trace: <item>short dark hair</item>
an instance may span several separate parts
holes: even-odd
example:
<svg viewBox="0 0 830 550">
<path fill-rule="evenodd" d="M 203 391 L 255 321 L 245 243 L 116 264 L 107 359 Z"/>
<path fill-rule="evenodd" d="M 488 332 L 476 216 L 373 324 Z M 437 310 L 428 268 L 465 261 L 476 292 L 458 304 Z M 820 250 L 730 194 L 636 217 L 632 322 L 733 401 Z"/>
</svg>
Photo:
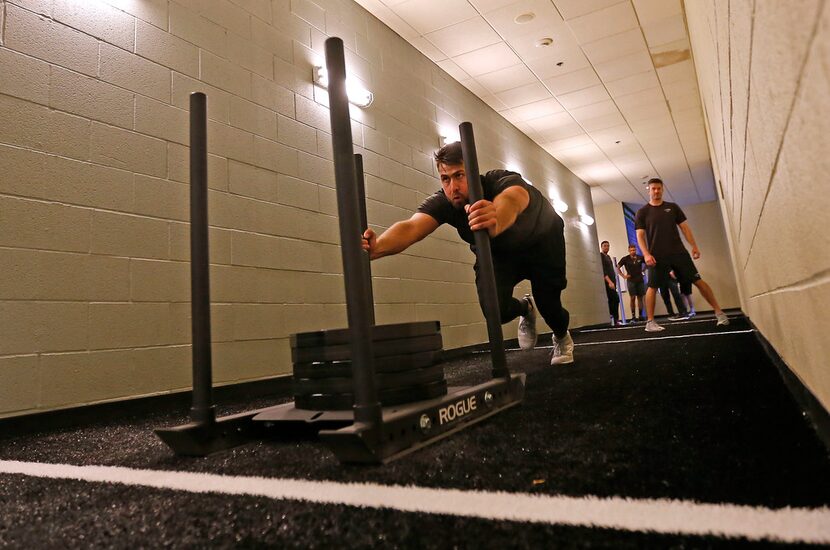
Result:
<svg viewBox="0 0 830 550">
<path fill-rule="evenodd" d="M 605 240 L 600 243 L 601 247 L 604 244 L 608 243 L 609 245 L 610 247 L 610 245 L 609 241 Z"/>
<path fill-rule="evenodd" d="M 657 177 L 656 177 L 649 179 L 647 183 L 647 186 L 653 184 L 651 183 L 656 183 L 661 185 L 665 185 L 664 184 L 663 180 Z"/>
<path fill-rule="evenodd" d="M 628 248 L 635 248 L 636 250 L 636 245 L 632 243 L 629 243 Z"/>
<path fill-rule="evenodd" d="M 448 165 L 454 165 L 463 164 L 463 159 L 461 143 L 459 142 L 452 142 L 442 147 L 434 153 L 434 158 L 436 162 L 436 166 L 440 166 L 441 164 Z"/>
</svg>

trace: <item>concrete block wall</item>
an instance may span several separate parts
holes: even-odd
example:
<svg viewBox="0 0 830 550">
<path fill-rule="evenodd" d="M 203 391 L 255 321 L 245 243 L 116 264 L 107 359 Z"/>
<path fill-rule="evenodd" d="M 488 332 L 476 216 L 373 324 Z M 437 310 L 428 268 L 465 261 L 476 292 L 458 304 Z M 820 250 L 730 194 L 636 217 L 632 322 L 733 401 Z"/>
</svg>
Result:
<svg viewBox="0 0 830 550">
<path fill-rule="evenodd" d="M 188 95 L 195 90 L 208 94 L 211 277 L 215 380 L 220 384 L 290 373 L 289 335 L 294 332 L 346 326 L 326 92 L 312 85 L 312 66 L 323 62 L 323 42 L 330 34 L 342 37 L 347 47 L 347 70 L 376 94 L 372 107 L 352 110 L 355 151 L 364 154 L 369 222 L 379 230 L 411 214 L 423 198 L 439 187 L 431 155 L 439 145 L 439 127 L 474 121 L 482 169 L 515 166 L 539 187 L 555 189 L 566 202 L 589 213 L 593 209 L 587 186 L 383 24 L 348 0 L 0 0 L 0 417 L 185 389 L 190 383 L 188 172 Z M 477 302 L 472 273 L 473 255 L 451 230 L 444 228 L 403 255 L 374 263 L 377 318 L 380 323 L 440 319 L 447 349 L 485 341 L 486 331 Z M 564 296 L 576 326 L 602 320 L 602 304 L 596 298 L 595 232 L 572 221 L 567 229 L 570 287 Z M 504 328 L 509 338 L 516 324 Z"/>
<path fill-rule="evenodd" d="M 768 0 L 734 0 L 730 2 L 684 2 L 700 88 L 705 109 L 713 161 L 742 307 L 792 370 L 826 408 L 830 409 L 830 370 L 826 369 L 830 348 L 826 335 L 830 325 L 830 254 L 830 234 L 822 224 L 830 207 L 828 184 L 830 177 L 830 8 L 825 0 L 778 2 Z"/>
</svg>

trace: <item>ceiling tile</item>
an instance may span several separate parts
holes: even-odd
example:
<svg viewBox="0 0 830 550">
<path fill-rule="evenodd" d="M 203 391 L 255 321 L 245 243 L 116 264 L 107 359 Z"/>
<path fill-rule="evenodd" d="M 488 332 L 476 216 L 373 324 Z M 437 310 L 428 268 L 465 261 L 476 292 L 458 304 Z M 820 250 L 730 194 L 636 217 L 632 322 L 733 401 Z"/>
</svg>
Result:
<svg viewBox="0 0 830 550">
<path fill-rule="evenodd" d="M 478 96 L 487 95 L 491 93 L 488 90 L 474 79 L 468 79 L 466 80 L 462 80 L 459 82 L 471 91 Z"/>
<path fill-rule="evenodd" d="M 606 87 L 612 97 L 616 97 L 633 93 L 650 88 L 660 86 L 655 70 L 651 69 L 650 70 L 632 75 L 621 79 L 605 82 Z"/>
<path fill-rule="evenodd" d="M 512 110 L 519 116 L 521 120 L 529 120 L 546 116 L 563 112 L 563 108 L 555 98 L 550 98 L 516 107 Z"/>
<path fill-rule="evenodd" d="M 557 96 L 557 98 L 566 109 L 570 109 L 579 107 L 608 100 L 610 98 L 603 85 L 598 85 L 589 88 Z"/>
<path fill-rule="evenodd" d="M 485 95 L 480 97 L 484 102 L 497 111 L 502 111 L 508 109 L 508 106 L 503 103 L 500 99 L 493 95 Z"/>
<path fill-rule="evenodd" d="M 464 70 L 469 74 L 476 76 L 512 66 L 516 65 L 521 61 L 506 44 L 500 42 L 481 49 L 457 56 L 453 60 Z"/>
<path fill-rule="evenodd" d="M 575 136 L 544 143 L 543 146 L 548 152 L 563 150 L 586 145 L 592 142 L 591 138 L 586 134 L 583 133 Z"/>
<path fill-rule="evenodd" d="M 502 7 L 512 4 L 516 2 L 516 0 L 469 0 L 470 2 L 479 12 L 484 13 Z"/>
<path fill-rule="evenodd" d="M 542 131 L 562 127 L 573 124 L 574 122 L 573 118 L 566 112 L 561 112 L 528 120 L 529 125 L 538 131 Z"/>
<path fill-rule="evenodd" d="M 657 103 L 665 101 L 661 87 L 654 87 L 631 94 L 620 96 L 615 98 L 616 103 L 621 109 L 626 108 L 632 108 L 637 106 Z"/>
<path fill-rule="evenodd" d="M 545 79 L 560 76 L 584 68 L 590 67 L 590 63 L 587 58 L 578 46 L 571 49 L 559 49 L 543 57 L 530 59 L 525 56 L 519 50 L 515 50 L 525 58 L 527 64 L 540 79 Z"/>
<path fill-rule="evenodd" d="M 465 21 L 424 35 L 428 40 L 447 55 L 453 57 L 494 44 L 498 43 L 502 40 L 481 17 L 475 17 Z"/>
<path fill-rule="evenodd" d="M 502 37 L 507 38 L 530 35 L 540 38 L 548 35 L 551 27 L 563 21 L 553 4 L 548 0 L 525 0 L 495 10 L 486 12 L 484 17 Z M 516 23 L 514 18 L 524 14 L 533 14 L 534 18 L 526 23 Z"/>
<path fill-rule="evenodd" d="M 696 76 L 693 65 L 691 60 L 685 61 L 657 69 L 658 76 L 663 86 L 666 86 L 683 80 L 696 79 Z"/>
<path fill-rule="evenodd" d="M 516 52 L 526 60 L 560 56 L 574 52 L 578 52 L 583 55 L 580 47 L 567 24 L 560 22 L 548 25 L 544 32 L 521 34 L 508 37 L 506 41 Z M 553 39 L 553 43 L 548 46 L 537 46 L 538 40 L 545 37 Z"/>
<path fill-rule="evenodd" d="M 618 198 L 609 194 L 603 187 L 597 186 L 592 186 L 590 189 L 591 192 L 592 202 L 595 206 L 605 204 L 612 202 L 623 202 L 625 199 L 621 197 Z"/>
<path fill-rule="evenodd" d="M 421 34 L 426 34 L 477 16 L 476 10 L 465 0 L 408 0 L 392 7 L 392 11 L 400 17 Z M 440 17 L 435 16 L 440 13 Z"/>
<path fill-rule="evenodd" d="M 681 40 L 687 36 L 685 24 L 682 15 L 678 15 L 653 23 L 647 25 L 643 25 L 642 29 L 649 47 L 652 47 L 671 42 Z"/>
<path fill-rule="evenodd" d="M 619 113 L 617 107 L 613 101 L 609 99 L 610 100 L 590 104 L 582 107 L 574 108 L 569 110 L 570 115 L 578 122 L 581 122 L 592 118 Z"/>
<path fill-rule="evenodd" d="M 554 94 L 559 95 L 587 88 L 593 86 L 602 84 L 592 67 L 585 68 L 562 75 L 544 80 L 544 83 Z"/>
<path fill-rule="evenodd" d="M 621 111 L 629 123 L 634 121 L 668 116 L 670 119 L 670 113 L 667 105 L 664 100 L 662 103 L 651 103 L 632 106 L 620 107 Z"/>
<path fill-rule="evenodd" d="M 584 44 L 629 30 L 639 26 L 634 10 L 630 2 L 623 2 L 567 21 L 578 42 Z"/>
<path fill-rule="evenodd" d="M 583 45 L 582 47 L 584 52 L 590 61 L 595 65 L 625 56 L 647 50 L 646 43 L 639 28 L 635 28 L 615 35 L 597 40 Z"/>
<path fill-rule="evenodd" d="M 687 94 L 689 95 L 682 96 L 669 100 L 669 104 L 672 111 L 690 109 L 696 107 L 700 107 L 700 98 L 698 94 Z"/>
<path fill-rule="evenodd" d="M 459 81 L 468 80 L 472 77 L 465 72 L 455 63 L 451 60 L 447 59 L 442 61 L 437 62 L 437 65 L 454 78 Z"/>
<path fill-rule="evenodd" d="M 559 151 L 556 157 L 560 162 L 567 163 L 576 163 L 583 166 L 587 163 L 608 163 L 607 159 L 601 149 L 595 143 L 588 143 L 588 144 Z"/>
<path fill-rule="evenodd" d="M 590 137 L 602 148 L 618 148 L 625 147 L 633 143 L 636 147 L 636 150 L 642 152 L 640 147 L 635 141 L 634 135 L 626 124 L 622 124 L 604 129 L 599 131 L 590 131 Z M 622 142 L 618 145 L 616 141 Z"/>
<path fill-rule="evenodd" d="M 482 74 L 476 77 L 477 81 L 487 88 L 490 92 L 496 93 L 538 81 L 533 73 L 523 64 L 518 64 L 513 66 L 489 73 Z"/>
<path fill-rule="evenodd" d="M 581 135 L 584 131 L 576 122 L 542 131 L 538 131 L 541 143 L 545 143 L 571 137 Z"/>
<path fill-rule="evenodd" d="M 550 98 L 551 94 L 538 80 L 537 82 L 511 89 L 495 94 L 504 104 L 511 108 L 516 107 L 541 100 Z"/>
<path fill-rule="evenodd" d="M 666 98 L 670 99 L 691 94 L 699 94 L 696 79 L 682 79 L 664 85 L 663 88 Z"/>
<path fill-rule="evenodd" d="M 556 6 L 564 19 L 573 19 L 608 7 L 620 2 L 620 0 L 553 0 Z"/>
<path fill-rule="evenodd" d="M 653 65 L 651 57 L 647 50 L 595 65 L 597 72 L 603 81 L 612 81 L 653 69 Z"/>
<path fill-rule="evenodd" d="M 625 120 L 620 112 L 616 110 L 616 112 L 601 116 L 581 121 L 581 124 L 585 131 L 592 132 L 625 124 Z"/>
<path fill-rule="evenodd" d="M 680 0 L 633 0 L 634 6 L 641 25 L 646 25 L 650 23 L 664 19 L 671 16 L 682 15 L 682 8 Z"/>
</svg>

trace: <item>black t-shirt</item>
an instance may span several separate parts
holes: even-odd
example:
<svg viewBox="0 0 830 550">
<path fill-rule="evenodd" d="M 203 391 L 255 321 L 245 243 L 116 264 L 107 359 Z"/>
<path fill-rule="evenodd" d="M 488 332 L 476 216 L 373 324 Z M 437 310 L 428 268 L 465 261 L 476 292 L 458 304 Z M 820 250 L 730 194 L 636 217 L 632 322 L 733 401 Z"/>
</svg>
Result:
<svg viewBox="0 0 830 550">
<path fill-rule="evenodd" d="M 600 254 L 603 266 L 603 275 L 608 277 L 612 282 L 616 281 L 615 276 L 616 278 L 613 261 L 609 255 L 604 253 L 605 252 L 600 252 Z"/>
<path fill-rule="evenodd" d="M 642 256 L 636 255 L 632 258 L 629 254 L 623 257 L 623 258 L 619 260 L 617 265 L 620 267 L 625 267 L 627 273 L 633 282 L 638 282 L 643 280 L 643 274 L 642 270 L 644 259 Z"/>
<path fill-rule="evenodd" d="M 495 197 L 509 187 L 520 186 L 528 192 L 530 199 L 527 207 L 517 217 L 513 225 L 491 240 L 491 249 L 494 255 L 521 251 L 532 247 L 555 227 L 556 213 L 548 200 L 535 188 L 525 182 L 518 173 L 502 170 L 494 170 L 480 176 L 484 198 L 489 201 L 493 201 Z M 428 214 L 440 224 L 447 223 L 455 227 L 460 237 L 475 251 L 474 234 L 470 228 L 467 213 L 462 209 L 456 209 L 441 189 L 426 198 L 417 211 Z"/>
<path fill-rule="evenodd" d="M 677 254 L 684 254 L 686 250 L 681 240 L 677 226 L 687 219 L 684 213 L 677 204 L 665 201 L 659 206 L 654 206 L 647 204 L 638 210 L 635 219 L 635 229 L 645 229 L 647 245 L 652 256 L 659 257 Z"/>
</svg>

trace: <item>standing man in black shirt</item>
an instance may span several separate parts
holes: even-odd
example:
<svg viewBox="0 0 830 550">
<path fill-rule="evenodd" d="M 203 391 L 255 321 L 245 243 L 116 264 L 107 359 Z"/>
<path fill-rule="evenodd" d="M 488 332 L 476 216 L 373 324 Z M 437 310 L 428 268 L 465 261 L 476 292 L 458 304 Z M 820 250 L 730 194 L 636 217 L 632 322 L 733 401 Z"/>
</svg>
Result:
<svg viewBox="0 0 830 550">
<path fill-rule="evenodd" d="M 613 260 L 609 255 L 610 245 L 609 241 L 602 241 L 601 246 L 601 259 L 603 266 L 603 279 L 609 308 L 609 312 L 612 318 L 612 326 L 620 325 L 619 316 L 619 296 L 618 296 L 615 282 L 616 278 L 615 270 Z"/>
<path fill-rule="evenodd" d="M 632 313 L 631 317 L 632 321 L 638 321 L 642 322 L 641 312 L 643 308 L 643 297 L 645 294 L 645 288 L 643 276 L 643 270 L 645 266 L 644 258 L 636 254 L 636 247 L 633 243 L 628 245 L 628 255 L 620 259 L 617 265 L 617 272 L 627 281 L 628 291 L 630 299 L 630 308 Z M 621 267 L 626 269 L 625 275 L 620 269 Z"/>
<path fill-rule="evenodd" d="M 663 181 L 659 178 L 653 178 L 648 181 L 649 203 L 638 211 L 635 218 L 635 225 L 638 241 L 648 267 L 649 282 L 646 296 L 647 322 L 645 330 L 651 332 L 661 331 L 665 329 L 654 321 L 654 312 L 657 289 L 664 285 L 669 276 L 669 272 L 673 270 L 680 284 L 682 294 L 690 296 L 692 283 L 696 286 L 707 301 L 713 308 L 717 319 L 716 326 L 729 325 L 728 317 L 719 306 L 712 289 L 701 277 L 679 236 L 678 227 L 692 248 L 692 255 L 696 260 L 701 256 L 684 213 L 677 204 L 663 201 Z"/>
<path fill-rule="evenodd" d="M 370 228 L 363 234 L 363 248 L 368 250 L 372 259 L 399 253 L 429 235 L 445 222 L 454 226 L 460 236 L 475 251 L 473 231 L 486 229 L 490 237 L 502 324 L 521 316 L 519 326 L 519 342 L 522 349 L 532 349 L 536 344 L 535 305 L 554 333 L 551 365 L 572 363 L 574 345 L 568 330 L 569 314 L 561 305 L 561 291 L 566 287 L 564 223 L 546 198 L 517 173 L 501 170 L 490 171 L 481 176 L 484 198 L 470 205 L 460 142 L 445 145 L 434 155 L 443 188 L 427 198 L 409 219 L 397 222 L 378 236 Z M 513 288 L 522 280 L 530 280 L 533 294 L 518 300 L 512 297 Z M 480 303 L 482 290 L 476 263 L 475 270 Z"/>
</svg>

